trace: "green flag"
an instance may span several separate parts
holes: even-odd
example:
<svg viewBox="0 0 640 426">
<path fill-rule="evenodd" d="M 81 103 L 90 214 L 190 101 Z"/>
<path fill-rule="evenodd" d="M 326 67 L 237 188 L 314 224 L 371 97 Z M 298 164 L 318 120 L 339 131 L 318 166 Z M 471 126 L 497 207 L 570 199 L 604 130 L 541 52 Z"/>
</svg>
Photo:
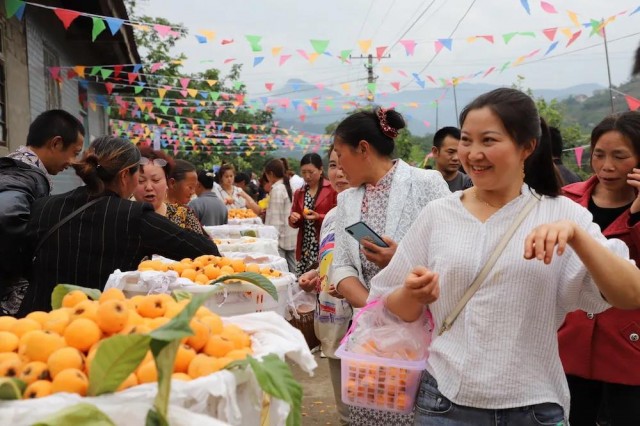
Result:
<svg viewBox="0 0 640 426">
<path fill-rule="evenodd" d="M 18 0 L 6 0 L 5 3 L 5 8 L 7 16 L 7 18 L 11 18 L 12 17 L 18 12 L 21 7 L 24 7 L 25 3 L 25 2 Z"/>
<path fill-rule="evenodd" d="M 92 17 L 93 22 L 92 37 L 92 38 L 93 43 L 101 32 L 102 33 L 106 28 L 106 26 L 104 22 L 101 18 L 97 17 Z"/>
<path fill-rule="evenodd" d="M 262 51 L 262 47 L 260 46 L 260 42 L 262 38 L 262 36 L 252 35 L 246 35 L 247 42 L 248 41 L 249 41 L 251 48 L 253 52 L 258 52 Z"/>
<path fill-rule="evenodd" d="M 326 50 L 328 46 L 330 41 L 328 40 L 310 40 L 311 44 L 315 51 L 319 54 L 323 54 Z"/>
</svg>

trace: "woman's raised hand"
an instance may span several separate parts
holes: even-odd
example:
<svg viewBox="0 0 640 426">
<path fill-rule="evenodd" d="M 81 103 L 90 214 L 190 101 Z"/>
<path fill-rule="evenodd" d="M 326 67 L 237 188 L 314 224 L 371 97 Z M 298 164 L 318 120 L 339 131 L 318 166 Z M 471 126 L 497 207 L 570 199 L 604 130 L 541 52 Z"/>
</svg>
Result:
<svg viewBox="0 0 640 426">
<path fill-rule="evenodd" d="M 529 260 L 534 259 L 543 260 L 545 264 L 549 264 L 553 257 L 555 250 L 558 256 L 562 255 L 573 239 L 576 231 L 577 224 L 571 221 L 559 221 L 553 223 L 541 225 L 531 231 L 525 240 L 524 254 L 524 258 Z"/>
<path fill-rule="evenodd" d="M 438 274 L 433 272 L 426 268 L 421 266 L 417 266 L 410 272 L 405 280 L 404 286 L 405 290 L 412 299 L 415 300 L 424 305 L 432 303 L 438 299 L 440 291 Z"/>
</svg>

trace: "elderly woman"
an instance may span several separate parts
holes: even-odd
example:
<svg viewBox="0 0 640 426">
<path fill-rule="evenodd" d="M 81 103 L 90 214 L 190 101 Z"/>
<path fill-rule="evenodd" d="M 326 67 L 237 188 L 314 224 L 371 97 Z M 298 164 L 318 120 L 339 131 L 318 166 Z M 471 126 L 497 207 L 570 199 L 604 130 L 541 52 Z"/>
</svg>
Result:
<svg viewBox="0 0 640 426">
<path fill-rule="evenodd" d="M 155 254 L 174 259 L 210 254 L 219 255 L 217 247 L 207 238 L 185 230 L 155 212 L 150 204 L 128 201 L 137 185 L 141 156 L 137 148 L 127 140 L 105 136 L 95 140 L 85 152 L 81 160 L 72 166 L 85 185 L 67 193 L 41 199 L 34 203 L 27 231 L 35 249 L 34 254 L 33 275 L 18 315 L 23 316 L 35 310 L 47 311 L 51 309 L 51 292 L 57 283 L 68 283 L 102 290 L 109 275 L 115 270 L 135 270 L 143 258 Z"/>
<path fill-rule="evenodd" d="M 189 200 L 184 194 L 191 191 L 177 184 L 174 178 L 169 176 L 180 176 L 184 177 L 187 172 L 183 172 L 185 168 L 184 164 L 176 166 L 174 160 L 162 151 L 154 151 L 147 147 L 140 148 L 142 156 L 140 163 L 140 171 L 138 179 L 138 184 L 133 194 L 137 201 L 151 203 L 157 213 L 165 216 L 174 223 L 181 227 L 199 234 L 206 234 L 198 218 L 191 208 L 181 204 L 184 199 Z M 174 195 L 178 196 L 180 203 L 168 202 L 169 192 L 169 183 L 173 178 Z M 174 169 L 180 167 L 180 171 L 176 173 Z"/>
</svg>

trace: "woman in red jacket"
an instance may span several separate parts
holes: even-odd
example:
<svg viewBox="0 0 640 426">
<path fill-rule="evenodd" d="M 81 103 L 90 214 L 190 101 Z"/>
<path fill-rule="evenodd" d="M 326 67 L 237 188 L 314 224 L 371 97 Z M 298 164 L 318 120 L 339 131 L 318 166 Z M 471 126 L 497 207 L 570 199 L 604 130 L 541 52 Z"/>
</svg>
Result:
<svg viewBox="0 0 640 426">
<path fill-rule="evenodd" d="M 319 234 L 322 223 L 327 212 L 337 205 L 337 194 L 323 174 L 323 165 L 321 157 L 316 153 L 311 153 L 303 156 L 301 160 L 301 174 L 305 182 L 305 186 L 295 191 L 289 222 L 290 227 L 301 229 L 298 233 L 296 250 L 297 274 L 299 276 L 316 266 L 318 257 Z"/>
<path fill-rule="evenodd" d="M 612 425 L 638 425 L 640 421 L 640 310 L 628 311 L 612 308 L 600 314 L 576 311 L 568 315 L 558 333 L 560 354 L 568 380 L 571 396 L 570 424 L 578 426 L 595 425 L 599 418 L 604 418 Z M 593 129 L 591 136 L 591 164 L 595 175 L 585 182 L 575 183 L 564 188 L 565 195 L 588 209 L 606 237 L 620 239 L 628 245 L 631 257 L 640 265 L 640 168 L 640 112 L 626 112 L 607 117 Z"/>
</svg>

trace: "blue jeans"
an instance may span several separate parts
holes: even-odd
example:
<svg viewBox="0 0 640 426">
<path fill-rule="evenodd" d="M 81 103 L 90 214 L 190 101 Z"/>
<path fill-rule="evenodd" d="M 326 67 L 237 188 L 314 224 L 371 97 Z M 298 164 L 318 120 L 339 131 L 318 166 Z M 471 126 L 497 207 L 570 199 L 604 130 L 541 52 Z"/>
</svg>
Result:
<svg viewBox="0 0 640 426">
<path fill-rule="evenodd" d="M 533 426 L 545 425 L 562 426 L 567 424 L 564 417 L 564 409 L 556 403 L 544 403 L 530 406 L 507 409 L 484 409 L 461 406 L 453 403 L 440 393 L 436 380 L 425 370 L 423 375 L 415 405 L 415 425 L 442 426 Z"/>
</svg>

